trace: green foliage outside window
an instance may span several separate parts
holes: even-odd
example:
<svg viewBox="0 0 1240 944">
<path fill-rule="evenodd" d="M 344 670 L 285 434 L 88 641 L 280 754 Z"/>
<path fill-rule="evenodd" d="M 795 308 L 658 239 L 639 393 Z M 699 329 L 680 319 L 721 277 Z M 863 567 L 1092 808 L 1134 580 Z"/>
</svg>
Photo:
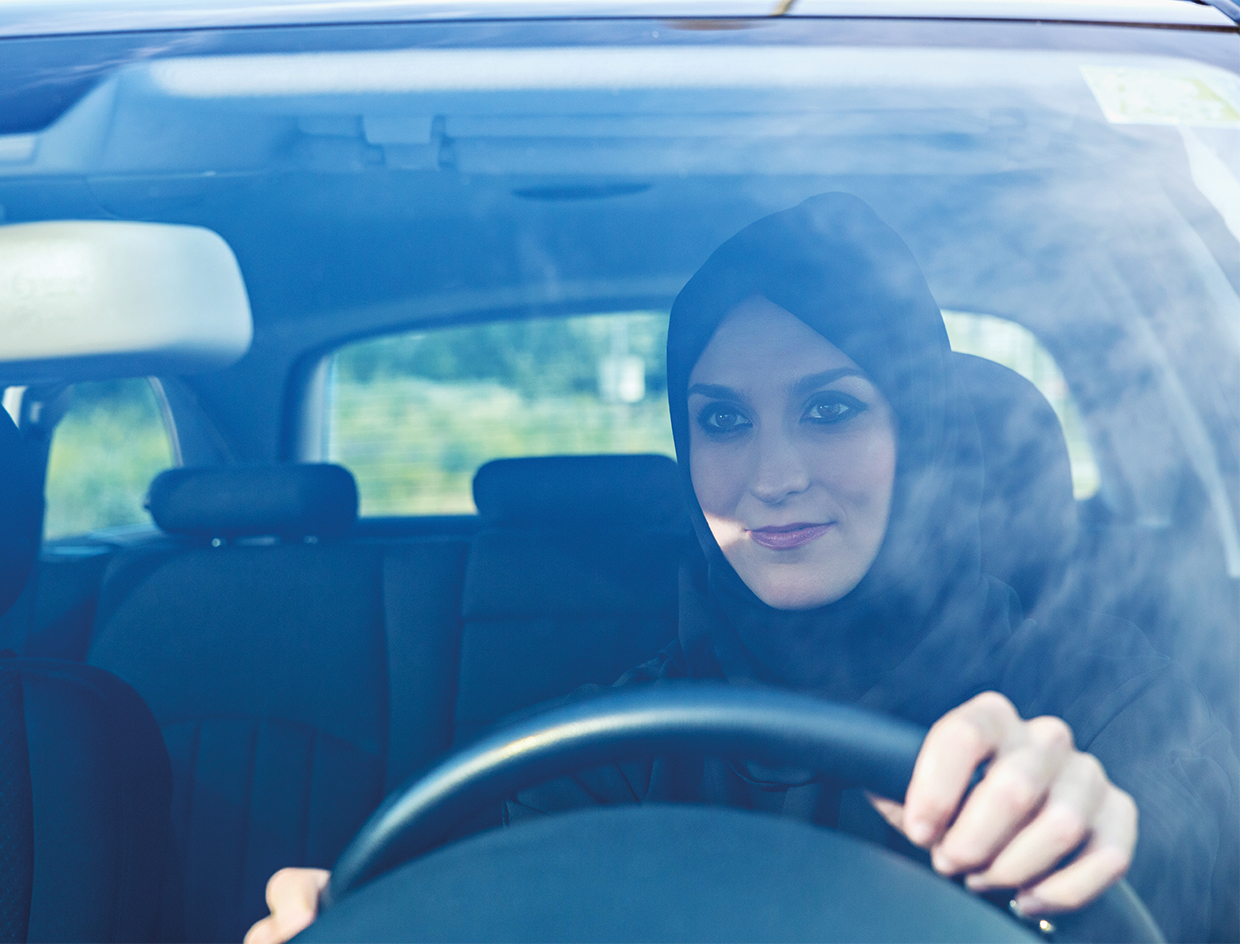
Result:
<svg viewBox="0 0 1240 944">
<path fill-rule="evenodd" d="M 148 380 L 139 379 L 74 384 L 70 408 L 55 430 L 50 454 L 46 489 L 45 538 L 54 538 L 118 526 L 150 523 L 150 518 L 143 505 L 148 486 L 156 474 L 172 465 L 171 448 L 156 399 Z"/>
<path fill-rule="evenodd" d="M 527 398 L 597 393 L 599 361 L 618 353 L 641 358 L 646 366 L 646 387 L 652 395 L 665 390 L 666 315 L 643 313 L 488 323 L 383 337 L 348 346 L 333 358 L 337 383 L 367 385 L 386 380 L 414 377 L 451 385 L 489 382 L 515 390 Z"/>
<path fill-rule="evenodd" d="M 503 456 L 673 451 L 665 394 L 666 314 L 640 313 L 472 325 L 382 338 L 352 345 L 333 357 L 329 384 L 328 457 L 348 467 L 358 479 L 363 515 L 472 513 L 471 483 L 475 470 L 488 460 Z M 609 383 L 615 372 L 627 375 L 627 383 Z"/>
</svg>

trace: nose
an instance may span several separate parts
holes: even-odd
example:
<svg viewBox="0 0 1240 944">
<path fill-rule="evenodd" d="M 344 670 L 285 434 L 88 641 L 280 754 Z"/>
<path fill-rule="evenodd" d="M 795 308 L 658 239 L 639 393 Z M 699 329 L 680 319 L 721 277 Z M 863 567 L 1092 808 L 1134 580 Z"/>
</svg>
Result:
<svg viewBox="0 0 1240 944">
<path fill-rule="evenodd" d="M 777 504 L 789 497 L 805 491 L 810 483 L 809 469 L 794 441 L 781 429 L 768 428 L 755 437 L 755 453 L 751 470 L 749 489 L 752 495 L 764 503 Z"/>
</svg>

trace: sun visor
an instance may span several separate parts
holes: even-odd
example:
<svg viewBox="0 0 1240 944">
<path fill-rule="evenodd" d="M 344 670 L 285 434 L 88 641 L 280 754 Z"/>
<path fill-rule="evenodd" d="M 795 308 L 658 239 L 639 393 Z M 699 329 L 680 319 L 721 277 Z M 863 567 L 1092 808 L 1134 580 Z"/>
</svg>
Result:
<svg viewBox="0 0 1240 944">
<path fill-rule="evenodd" d="M 253 331 L 249 301 L 237 262 L 226 242 L 211 230 L 190 226 L 114 221 L 59 221 L 0 225 L 0 386 L 50 381 L 193 373 L 222 368 L 238 360 L 248 349 Z"/>
</svg>

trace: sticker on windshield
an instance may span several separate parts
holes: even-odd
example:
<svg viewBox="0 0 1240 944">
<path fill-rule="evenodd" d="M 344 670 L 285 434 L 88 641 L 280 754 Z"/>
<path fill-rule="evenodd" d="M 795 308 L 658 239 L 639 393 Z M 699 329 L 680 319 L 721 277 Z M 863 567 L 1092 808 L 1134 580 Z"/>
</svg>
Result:
<svg viewBox="0 0 1240 944">
<path fill-rule="evenodd" d="M 1240 108 L 1213 84 L 1199 74 L 1147 68 L 1083 66 L 1080 71 L 1110 123 L 1240 127 Z"/>
</svg>

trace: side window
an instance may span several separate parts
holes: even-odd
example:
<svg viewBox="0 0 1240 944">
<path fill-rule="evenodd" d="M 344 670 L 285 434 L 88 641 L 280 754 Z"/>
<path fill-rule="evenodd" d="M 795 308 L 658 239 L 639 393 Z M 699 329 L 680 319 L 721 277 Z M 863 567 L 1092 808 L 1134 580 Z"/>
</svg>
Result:
<svg viewBox="0 0 1240 944">
<path fill-rule="evenodd" d="M 114 381 L 76 383 L 72 388 L 69 409 L 56 427 L 51 444 L 46 485 L 45 540 L 102 529 L 150 522 L 144 507 L 144 498 L 151 479 L 174 463 L 173 448 L 156 394 L 148 380 L 139 378 Z"/>
<path fill-rule="evenodd" d="M 1080 501 L 1097 493 L 1099 486 L 1099 471 L 1087 438 L 1085 428 L 1059 367 L 1033 334 L 1021 325 L 1006 319 L 984 314 L 944 311 L 943 318 L 953 350 L 993 360 L 1017 372 L 1033 383 L 1052 406 L 1063 428 L 1069 453 L 1075 497 Z"/>
<path fill-rule="evenodd" d="M 472 476 L 489 459 L 527 455 L 658 452 L 674 454 L 665 393 L 666 314 L 639 312 L 481 324 L 388 336 L 347 345 L 331 357 L 328 367 L 324 434 L 328 458 L 347 467 L 357 476 L 363 515 L 455 514 L 473 512 Z"/>
</svg>

